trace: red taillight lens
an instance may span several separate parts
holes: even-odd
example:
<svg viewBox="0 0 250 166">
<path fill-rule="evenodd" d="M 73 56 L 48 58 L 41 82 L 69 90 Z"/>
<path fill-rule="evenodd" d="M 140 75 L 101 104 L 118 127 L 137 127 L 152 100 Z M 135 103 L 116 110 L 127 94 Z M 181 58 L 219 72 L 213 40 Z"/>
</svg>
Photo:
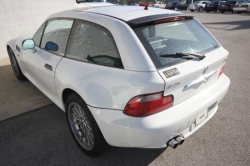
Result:
<svg viewBox="0 0 250 166">
<path fill-rule="evenodd" d="M 156 20 L 155 23 L 167 22 L 168 21 L 182 20 L 186 19 L 186 17 L 184 16 L 180 16 L 178 17 L 173 17 L 162 19 Z"/>
<path fill-rule="evenodd" d="M 163 92 L 159 92 L 161 93 L 150 94 L 137 96 L 131 99 L 127 104 L 125 108 L 124 113 L 131 116 L 139 117 L 151 115 L 162 111 L 172 107 L 173 103 L 173 96 L 171 95 L 167 96 L 163 96 Z"/>
<path fill-rule="evenodd" d="M 248 5 L 242 5 L 242 7 L 248 7 Z"/>
<path fill-rule="evenodd" d="M 225 66 L 224 64 L 221 68 L 219 75 L 219 78 L 221 76 L 224 71 L 225 67 Z"/>
<path fill-rule="evenodd" d="M 234 5 L 234 7 L 239 7 L 239 5 Z"/>
</svg>

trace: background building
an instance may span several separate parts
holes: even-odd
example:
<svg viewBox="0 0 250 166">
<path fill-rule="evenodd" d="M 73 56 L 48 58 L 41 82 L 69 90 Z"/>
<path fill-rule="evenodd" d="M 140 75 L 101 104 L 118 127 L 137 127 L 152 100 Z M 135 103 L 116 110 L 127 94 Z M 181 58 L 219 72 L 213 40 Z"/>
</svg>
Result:
<svg viewBox="0 0 250 166">
<path fill-rule="evenodd" d="M 8 57 L 6 50 L 6 42 L 11 39 L 27 33 L 34 33 L 44 20 L 51 14 L 57 12 L 74 8 L 75 0 L 0 0 L 0 60 Z"/>
</svg>

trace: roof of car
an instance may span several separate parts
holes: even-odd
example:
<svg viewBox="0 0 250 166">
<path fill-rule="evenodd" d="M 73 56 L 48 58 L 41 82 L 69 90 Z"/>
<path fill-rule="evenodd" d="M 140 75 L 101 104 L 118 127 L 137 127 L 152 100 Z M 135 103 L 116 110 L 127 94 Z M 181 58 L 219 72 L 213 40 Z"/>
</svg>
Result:
<svg viewBox="0 0 250 166">
<path fill-rule="evenodd" d="M 139 6 L 111 6 L 97 7 L 86 6 L 82 7 L 79 7 L 72 10 L 66 12 L 79 12 L 86 13 L 84 12 L 109 16 L 112 17 L 125 21 L 133 20 L 139 18 L 146 17 L 154 15 L 166 15 L 170 17 L 172 16 L 181 15 L 185 15 L 182 13 L 170 10 L 153 8 L 149 7 L 148 10 L 144 10 L 145 7 Z"/>
</svg>

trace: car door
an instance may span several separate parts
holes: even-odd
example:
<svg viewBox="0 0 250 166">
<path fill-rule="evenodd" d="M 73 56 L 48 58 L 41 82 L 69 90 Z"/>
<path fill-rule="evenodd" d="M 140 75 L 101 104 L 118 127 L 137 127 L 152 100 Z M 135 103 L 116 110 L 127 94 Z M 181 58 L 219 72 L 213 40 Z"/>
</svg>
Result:
<svg viewBox="0 0 250 166">
<path fill-rule="evenodd" d="M 46 27 L 38 29 L 41 31 L 44 29 L 42 34 L 40 43 L 39 44 L 36 34 L 33 39 L 36 45 L 35 50 L 27 50 L 28 53 L 24 54 L 25 60 L 29 67 L 28 68 L 29 72 L 42 91 L 50 98 L 57 96 L 56 90 L 54 85 L 54 81 L 55 71 L 58 64 L 62 58 L 65 54 L 66 47 L 69 36 L 74 20 L 70 19 L 52 19 L 47 22 Z"/>
</svg>

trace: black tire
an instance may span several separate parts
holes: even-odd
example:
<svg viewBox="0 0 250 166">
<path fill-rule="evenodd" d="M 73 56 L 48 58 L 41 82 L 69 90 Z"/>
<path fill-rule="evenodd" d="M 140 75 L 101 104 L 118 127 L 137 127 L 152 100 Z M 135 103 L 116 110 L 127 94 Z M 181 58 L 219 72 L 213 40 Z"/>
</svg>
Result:
<svg viewBox="0 0 250 166">
<path fill-rule="evenodd" d="M 208 13 L 211 11 L 207 10 L 205 11 Z"/>
<path fill-rule="evenodd" d="M 231 10 L 232 13 L 235 13 L 233 12 L 235 11 Z"/>
<path fill-rule="evenodd" d="M 191 12 L 194 12 L 194 10 L 191 10 Z"/>
<path fill-rule="evenodd" d="M 89 156 L 94 157 L 99 155 L 107 150 L 108 146 L 108 145 L 103 136 L 93 116 L 88 108 L 86 104 L 78 94 L 72 93 L 66 100 L 65 106 L 67 120 L 71 133 L 77 144 L 84 153 Z M 81 116 L 74 116 L 81 119 L 81 121 L 79 121 L 75 119 L 77 124 L 73 124 L 71 119 L 74 119 L 74 117 L 71 113 L 74 112 L 72 107 L 76 108 L 74 104 L 79 108 L 78 106 L 80 106 L 83 112 L 81 112 Z M 90 145 L 85 142 L 87 139 L 90 143 L 90 137 L 91 135 L 93 140 L 92 146 L 89 150 L 87 147 L 88 145 Z M 91 130 L 91 132 L 90 136 L 85 133 L 90 133 Z M 85 148 L 84 146 L 84 142 L 86 143 Z M 82 137 L 80 139 L 80 141 L 78 137 Z M 83 135 L 85 135 L 85 139 L 84 137 Z M 76 136 L 79 135 L 81 136 Z"/>
<path fill-rule="evenodd" d="M 237 14 L 241 14 L 243 12 L 237 12 Z"/>
<path fill-rule="evenodd" d="M 26 80 L 26 78 L 23 74 L 21 70 L 17 60 L 14 53 L 10 47 L 8 47 L 7 50 L 11 64 L 12 69 L 17 79 L 21 81 Z"/>
<path fill-rule="evenodd" d="M 225 11 L 220 11 L 221 13 L 225 13 Z"/>
<path fill-rule="evenodd" d="M 203 7 L 200 7 L 198 10 L 198 12 L 202 12 L 203 11 Z"/>
</svg>

